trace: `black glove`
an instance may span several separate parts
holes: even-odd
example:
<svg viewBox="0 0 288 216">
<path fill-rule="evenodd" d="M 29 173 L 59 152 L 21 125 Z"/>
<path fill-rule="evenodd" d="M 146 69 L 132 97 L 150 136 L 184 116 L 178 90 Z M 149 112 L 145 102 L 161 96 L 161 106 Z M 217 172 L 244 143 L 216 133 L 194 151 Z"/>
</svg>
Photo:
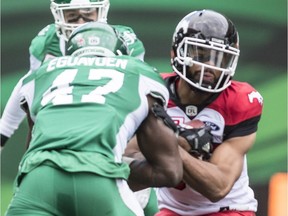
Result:
<svg viewBox="0 0 288 216">
<path fill-rule="evenodd" d="M 179 129 L 179 135 L 185 138 L 190 145 L 192 149 L 188 152 L 192 155 L 198 158 L 200 158 L 204 160 L 208 160 L 211 156 L 213 150 L 212 139 L 211 129 L 209 126 L 205 126 L 200 128 L 193 128 L 180 126 Z"/>
<path fill-rule="evenodd" d="M 152 107 L 152 111 L 156 117 L 162 119 L 162 120 L 166 126 L 167 126 L 173 130 L 175 132 L 179 131 L 178 130 L 178 127 L 167 113 L 164 109 L 163 106 L 159 105 L 158 103 L 154 103 Z"/>
<path fill-rule="evenodd" d="M 152 111 L 156 117 L 162 119 L 164 123 L 176 133 L 183 137 L 187 140 L 191 147 L 190 154 L 198 158 L 203 158 L 201 159 L 207 160 L 209 159 L 213 150 L 211 129 L 209 126 L 205 126 L 201 128 L 193 128 L 189 126 L 185 127 L 184 125 L 180 126 L 175 124 L 174 122 L 164 109 L 163 106 L 159 105 L 158 103 L 154 103 L 152 107 Z"/>
</svg>

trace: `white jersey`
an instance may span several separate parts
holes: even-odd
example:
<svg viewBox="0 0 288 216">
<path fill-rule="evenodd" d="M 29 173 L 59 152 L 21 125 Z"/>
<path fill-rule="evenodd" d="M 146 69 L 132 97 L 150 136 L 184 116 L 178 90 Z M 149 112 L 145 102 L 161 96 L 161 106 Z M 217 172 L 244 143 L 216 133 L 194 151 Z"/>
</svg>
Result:
<svg viewBox="0 0 288 216">
<path fill-rule="evenodd" d="M 181 124 L 194 119 L 198 119 L 204 122 L 211 127 L 213 136 L 213 143 L 220 146 L 223 141 L 235 137 L 244 136 L 253 133 L 257 130 L 257 125 L 262 112 L 262 98 L 260 94 L 256 94 L 256 90 L 246 83 L 232 81 L 232 85 L 225 90 L 215 99 L 206 106 L 201 108 L 193 105 L 181 106 L 174 93 L 175 85 L 175 76 L 169 75 L 168 79 L 166 78 L 167 83 L 170 93 L 170 99 L 168 109 L 168 113 L 177 124 Z M 245 156 L 243 164 L 243 169 L 239 178 L 234 184 L 231 190 L 224 198 L 217 202 L 212 202 L 183 182 L 174 188 L 158 188 L 157 193 L 159 208 L 164 208 L 169 209 L 182 216 L 196 216 L 228 210 L 249 211 L 256 212 L 258 203 L 254 196 L 254 192 L 249 186 L 249 179 L 247 171 L 247 161 Z"/>
<path fill-rule="evenodd" d="M 200 215 L 205 214 L 226 210 L 230 210 L 257 211 L 257 202 L 254 197 L 254 194 L 252 190 L 249 186 L 249 181 L 247 173 L 247 167 L 246 158 L 245 158 L 241 175 L 239 179 L 235 183 L 229 194 L 223 199 L 215 203 L 213 203 L 206 198 L 202 195 L 194 190 L 186 184 L 182 183 L 182 185 L 178 188 L 161 188 L 157 189 L 157 193 L 159 205 L 159 208 L 167 208 L 181 215 L 186 216 Z M 223 131 L 224 125 L 219 124 L 223 118 L 216 112 L 206 107 L 196 118 L 202 121 L 208 121 L 216 124 L 220 127 L 219 131 Z M 183 120 L 187 118 L 187 117 L 182 110 L 178 109 L 174 107 L 175 108 L 168 109 L 168 114 L 173 118 L 179 120 L 181 116 Z M 218 137 L 219 133 L 215 136 Z"/>
</svg>

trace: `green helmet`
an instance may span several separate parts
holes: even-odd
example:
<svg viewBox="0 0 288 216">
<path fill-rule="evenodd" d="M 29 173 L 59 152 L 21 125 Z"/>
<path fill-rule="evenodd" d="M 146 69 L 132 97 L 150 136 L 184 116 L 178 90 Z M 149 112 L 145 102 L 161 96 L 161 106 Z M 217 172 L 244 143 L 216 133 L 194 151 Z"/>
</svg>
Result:
<svg viewBox="0 0 288 216">
<path fill-rule="evenodd" d="M 50 8 L 54 18 L 56 27 L 57 29 L 57 34 L 59 37 L 63 37 L 67 41 L 71 32 L 81 24 L 71 23 L 66 21 L 64 15 L 65 11 L 74 10 L 95 10 L 96 8 L 97 14 L 96 20 L 92 20 L 95 21 L 99 21 L 106 22 L 107 20 L 107 15 L 109 10 L 110 4 L 109 0 L 51 0 Z"/>
<path fill-rule="evenodd" d="M 108 56 L 123 55 L 127 55 L 127 48 L 123 42 L 118 36 L 117 31 L 113 27 L 106 23 L 102 22 L 88 22 L 75 29 L 72 33 L 68 41 L 66 53 L 67 55 L 78 56 Z"/>
</svg>

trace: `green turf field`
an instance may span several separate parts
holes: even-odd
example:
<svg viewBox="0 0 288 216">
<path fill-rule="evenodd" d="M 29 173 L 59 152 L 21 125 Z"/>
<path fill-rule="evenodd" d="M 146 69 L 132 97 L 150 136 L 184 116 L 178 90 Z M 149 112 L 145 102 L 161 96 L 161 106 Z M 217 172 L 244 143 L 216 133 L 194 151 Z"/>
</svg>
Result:
<svg viewBox="0 0 288 216">
<path fill-rule="evenodd" d="M 5 182 L 1 182 L 1 204 L 0 202 L 1 208 L 1 215 L 4 215 L 5 211 L 6 210 L 8 205 L 9 205 L 10 200 L 12 197 L 12 186 L 10 182 L 9 183 Z"/>
</svg>

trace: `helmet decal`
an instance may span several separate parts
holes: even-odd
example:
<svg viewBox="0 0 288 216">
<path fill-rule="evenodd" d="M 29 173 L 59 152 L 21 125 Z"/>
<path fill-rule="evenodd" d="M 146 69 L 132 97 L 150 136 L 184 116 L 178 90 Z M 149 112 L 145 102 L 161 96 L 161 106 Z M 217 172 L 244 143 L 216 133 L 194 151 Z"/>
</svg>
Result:
<svg viewBox="0 0 288 216">
<path fill-rule="evenodd" d="M 100 38 L 96 36 L 90 36 L 92 37 L 88 37 L 88 45 L 95 46 L 99 45 L 100 41 Z"/>
<path fill-rule="evenodd" d="M 75 43 L 78 45 L 76 46 L 82 47 L 86 45 L 85 41 L 81 34 L 77 35 L 75 37 Z"/>
</svg>

